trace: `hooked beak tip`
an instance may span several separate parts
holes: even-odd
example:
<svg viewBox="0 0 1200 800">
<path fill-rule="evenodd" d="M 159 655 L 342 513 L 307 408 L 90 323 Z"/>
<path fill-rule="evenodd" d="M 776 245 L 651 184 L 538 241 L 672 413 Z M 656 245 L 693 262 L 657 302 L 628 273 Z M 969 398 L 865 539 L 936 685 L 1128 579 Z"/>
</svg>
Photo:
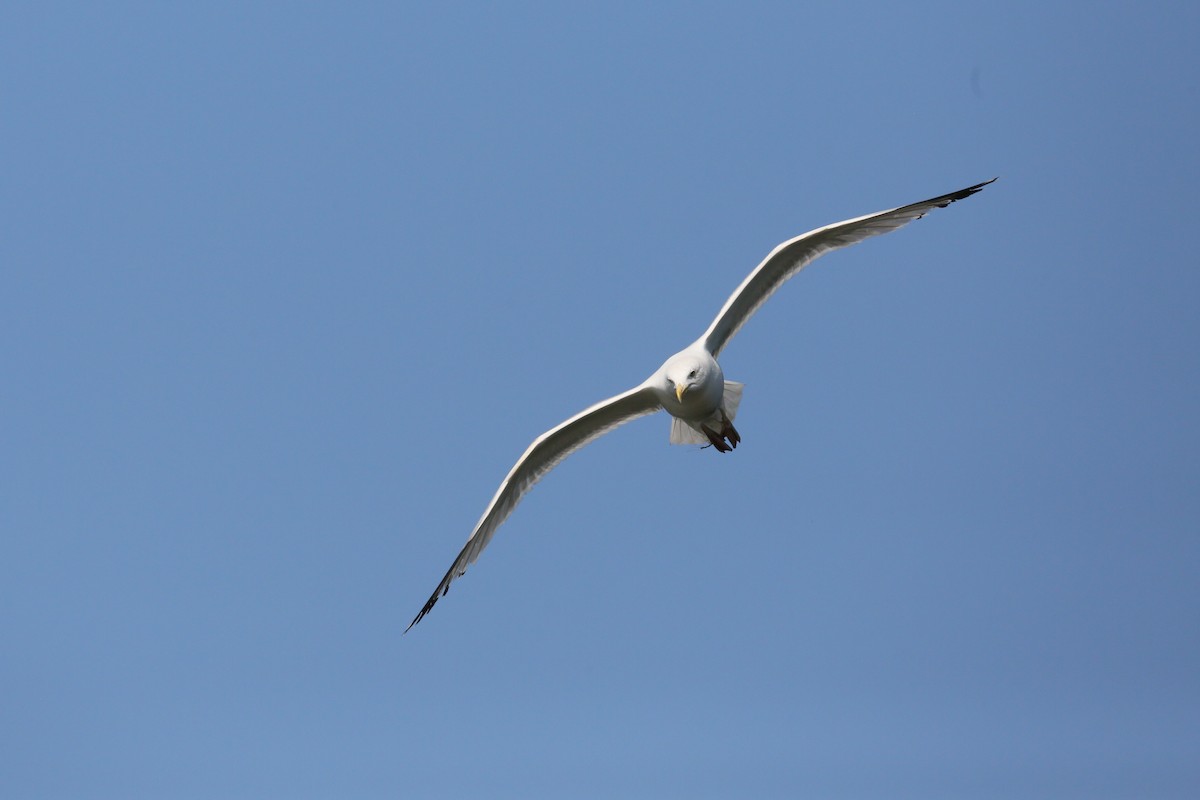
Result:
<svg viewBox="0 0 1200 800">
<path fill-rule="evenodd" d="M 687 390 L 688 387 L 685 385 L 677 384 L 675 387 L 675 392 L 677 396 L 677 400 L 682 403 L 683 396 Z"/>
</svg>

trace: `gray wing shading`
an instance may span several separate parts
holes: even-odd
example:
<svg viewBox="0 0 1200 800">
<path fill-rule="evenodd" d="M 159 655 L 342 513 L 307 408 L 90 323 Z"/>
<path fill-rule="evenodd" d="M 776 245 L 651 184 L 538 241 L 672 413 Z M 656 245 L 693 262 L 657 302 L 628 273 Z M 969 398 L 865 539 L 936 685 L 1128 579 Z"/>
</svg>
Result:
<svg viewBox="0 0 1200 800">
<path fill-rule="evenodd" d="M 968 197 L 997 179 L 927 200 L 833 224 L 814 230 L 780 244 L 749 275 L 729 298 L 700 340 L 715 358 L 734 335 L 763 303 L 785 282 L 814 260 L 829 251 L 850 245 L 871 237 L 893 231 L 923 216 L 935 208 L 943 208 L 958 200 Z"/>
<path fill-rule="evenodd" d="M 522 498 L 538 480 L 570 454 L 607 432 L 633 419 L 659 410 L 661 406 L 655 393 L 646 383 L 592 406 L 536 438 L 509 472 L 472 532 L 467 542 L 436 589 L 408 627 L 406 632 L 429 612 L 440 597 L 445 595 L 451 583 L 465 572 L 487 545 L 498 528 L 512 512 Z"/>
</svg>

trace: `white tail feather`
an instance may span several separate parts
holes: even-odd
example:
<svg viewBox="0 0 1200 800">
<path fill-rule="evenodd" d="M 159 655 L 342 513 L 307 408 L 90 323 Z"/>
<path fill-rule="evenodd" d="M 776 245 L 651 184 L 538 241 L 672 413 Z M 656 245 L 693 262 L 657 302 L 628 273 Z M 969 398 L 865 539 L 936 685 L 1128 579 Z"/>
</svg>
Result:
<svg viewBox="0 0 1200 800">
<path fill-rule="evenodd" d="M 741 400 L 744 387 L 744 383 L 729 381 L 724 382 L 723 406 L 729 420 L 733 421 L 736 416 Z"/>
<path fill-rule="evenodd" d="M 707 437 L 702 433 L 694 428 L 686 422 L 678 418 L 672 418 L 671 428 L 669 441 L 671 445 L 680 444 L 699 444 L 703 445 L 709 443 Z"/>
</svg>

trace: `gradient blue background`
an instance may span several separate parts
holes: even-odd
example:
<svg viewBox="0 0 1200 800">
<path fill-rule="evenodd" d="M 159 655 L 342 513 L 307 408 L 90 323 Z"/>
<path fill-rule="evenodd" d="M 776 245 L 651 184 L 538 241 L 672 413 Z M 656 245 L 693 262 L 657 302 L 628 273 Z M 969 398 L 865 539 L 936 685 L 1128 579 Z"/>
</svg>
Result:
<svg viewBox="0 0 1200 800">
<path fill-rule="evenodd" d="M 1200 14 L 1193 3 L 850 4 L 479 4 L 7 3 L 0 13 L 0 370 L 0 794 L 7 798 L 772 798 L 1190 798 L 1200 791 L 1200 271 L 1196 251 Z M 726 376 L 747 382 L 736 454 L 667 447 L 667 418 L 640 419 L 578 453 L 536 488 L 472 570 L 420 626 L 401 637 L 518 454 L 547 426 L 638 381 L 700 333 L 737 282 L 779 241 L 820 225 L 950 191 L 998 175 L 998 183 L 897 233 L 824 258 L 778 293 L 724 352 Z"/>
</svg>

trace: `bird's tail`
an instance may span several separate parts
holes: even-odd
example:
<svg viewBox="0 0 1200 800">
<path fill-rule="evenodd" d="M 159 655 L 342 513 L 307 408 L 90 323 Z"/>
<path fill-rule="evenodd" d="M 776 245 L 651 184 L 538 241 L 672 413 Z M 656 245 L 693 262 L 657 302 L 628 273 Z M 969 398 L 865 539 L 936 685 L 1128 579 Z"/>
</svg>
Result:
<svg viewBox="0 0 1200 800">
<path fill-rule="evenodd" d="M 692 444 L 705 445 L 710 444 L 709 438 L 696 427 L 678 418 L 672 418 L 669 442 L 673 444 L 688 445 Z M 744 384 L 739 382 L 724 381 L 723 406 L 727 419 L 731 422 L 736 415 L 742 396 Z"/>
<path fill-rule="evenodd" d="M 708 439 L 704 434 L 681 419 L 672 417 L 669 442 L 673 445 L 679 444 L 684 445 L 696 444 L 703 445 L 708 444 Z"/>
<path fill-rule="evenodd" d="M 744 387 L 743 383 L 731 381 L 724 381 L 723 406 L 729 421 L 733 421 L 735 417 L 740 404 Z"/>
</svg>

